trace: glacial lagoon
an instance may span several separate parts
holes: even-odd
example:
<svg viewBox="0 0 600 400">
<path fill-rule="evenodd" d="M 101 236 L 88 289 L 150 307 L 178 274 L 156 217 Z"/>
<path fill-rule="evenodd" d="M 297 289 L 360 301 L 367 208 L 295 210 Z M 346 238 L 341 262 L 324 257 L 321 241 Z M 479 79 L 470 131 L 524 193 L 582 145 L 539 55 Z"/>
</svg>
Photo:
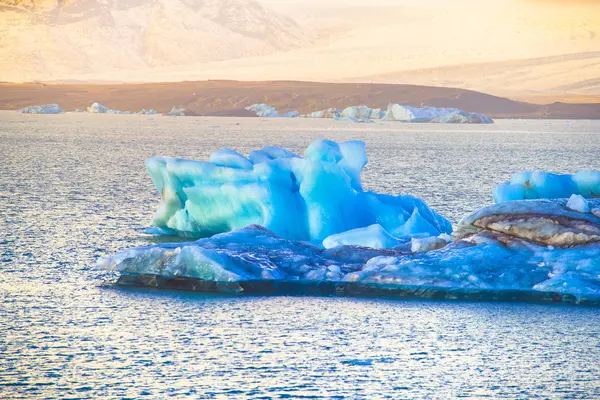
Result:
<svg viewBox="0 0 600 400">
<path fill-rule="evenodd" d="M 278 145 L 299 153 L 314 139 L 365 140 L 370 161 L 363 173 L 364 188 L 382 193 L 415 195 L 455 223 L 463 216 L 491 202 L 492 188 L 514 172 L 539 169 L 568 173 L 583 169 L 600 169 L 600 121 L 535 121 L 501 120 L 490 126 L 456 126 L 386 123 L 364 125 L 339 121 L 100 115 L 25 115 L 4 111 L 0 115 L 0 153 L 5 164 L 0 179 L 1 250 L 0 312 L 0 397 L 162 397 L 173 394 L 194 398 L 222 396 L 276 398 L 288 396 L 424 398 L 449 397 L 560 397 L 587 398 L 600 396 L 597 381 L 600 352 L 599 308 L 513 303 L 409 301 L 323 297 L 235 297 L 115 287 L 111 276 L 94 268 L 96 259 L 130 247 L 153 244 L 158 238 L 143 234 L 157 206 L 157 194 L 144 169 L 144 161 L 155 154 L 202 160 L 221 147 L 231 147 L 245 154 L 264 145 Z"/>
</svg>

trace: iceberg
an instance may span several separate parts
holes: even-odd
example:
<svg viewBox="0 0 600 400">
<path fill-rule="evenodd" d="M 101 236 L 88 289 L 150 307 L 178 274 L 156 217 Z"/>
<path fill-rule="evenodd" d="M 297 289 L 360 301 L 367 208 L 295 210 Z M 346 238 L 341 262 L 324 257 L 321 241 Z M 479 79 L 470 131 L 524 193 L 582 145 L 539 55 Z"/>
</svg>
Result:
<svg viewBox="0 0 600 400">
<path fill-rule="evenodd" d="M 156 232 L 195 236 L 199 233 L 214 235 L 185 243 L 163 243 L 129 249 L 98 260 L 98 268 L 117 273 L 119 284 L 233 293 L 422 297 L 448 299 L 543 301 L 600 305 L 600 199 L 573 193 L 567 197 L 501 201 L 479 209 L 464 217 L 453 230 L 448 221 L 429 208 L 422 200 L 409 196 L 392 196 L 363 191 L 360 174 L 367 161 L 364 143 L 359 141 L 335 142 L 320 139 L 309 146 L 302 157 L 281 148 L 270 146 L 254 151 L 247 157 L 231 149 L 223 149 L 213 153 L 209 163 L 158 157 L 148 161 L 148 171 L 163 198 L 155 219 Z M 587 194 L 594 193 L 596 174 L 586 171 L 572 175 L 560 175 L 540 182 L 561 182 L 564 194 L 574 190 Z M 535 194 L 560 194 L 542 185 Z M 517 181 L 530 173 L 519 173 Z"/>
<path fill-rule="evenodd" d="M 91 106 L 87 107 L 87 112 L 90 113 L 111 114 L 132 114 L 132 112 L 128 111 L 123 111 L 111 109 L 99 103 L 94 102 Z"/>
<path fill-rule="evenodd" d="M 313 112 L 305 115 L 300 116 L 306 118 L 338 118 L 341 116 L 341 112 L 339 109 L 335 108 L 329 108 L 329 109 L 318 111 Z"/>
<path fill-rule="evenodd" d="M 414 122 L 449 123 L 493 123 L 493 120 L 482 114 L 470 113 L 454 108 L 446 108 L 426 107 L 420 108 L 392 103 L 388 105 L 388 108 L 383 119 L 389 121 Z"/>
<path fill-rule="evenodd" d="M 259 117 L 268 118 L 275 118 L 279 117 L 284 118 L 295 118 L 299 116 L 299 113 L 296 111 L 291 111 L 281 114 L 277 110 L 275 107 L 270 106 L 266 104 L 253 104 L 253 105 L 246 107 L 245 106 L 245 110 L 253 112 Z"/>
<path fill-rule="evenodd" d="M 385 112 L 382 112 L 380 108 L 372 109 L 364 105 L 359 106 L 351 106 L 346 108 L 339 113 L 339 117 L 346 118 L 353 120 L 360 120 L 381 119 L 385 114 Z"/>
<path fill-rule="evenodd" d="M 35 106 L 27 107 L 20 110 L 22 113 L 35 114 L 60 114 L 65 112 L 61 109 L 58 104 L 45 104 L 47 105 Z"/>
<path fill-rule="evenodd" d="M 270 106 L 266 104 L 254 104 L 244 108 L 249 111 L 255 112 L 258 117 L 271 118 L 275 117 L 279 117 L 279 114 L 276 108 Z"/>
<path fill-rule="evenodd" d="M 462 111 L 455 111 L 450 113 L 437 116 L 429 121 L 432 123 L 447 123 L 470 124 L 489 124 L 493 123 L 493 120 L 483 114 L 473 113 Z"/>
<path fill-rule="evenodd" d="M 284 149 L 271 146 L 250 152 L 248 158 L 232 149 L 222 149 L 212 154 L 209 163 L 165 157 L 154 157 L 146 161 L 146 168 L 162 198 L 153 221 L 155 227 L 172 231 L 187 237 L 203 237 L 238 229 L 254 224 L 265 227 L 284 239 L 312 241 L 319 243 L 330 235 L 378 224 L 393 236 L 434 235 L 451 232 L 452 228 L 449 221 L 429 208 L 423 200 L 408 195 L 394 196 L 363 191 L 360 174 L 367 162 L 365 143 L 360 141 L 335 142 L 327 140 L 318 140 L 309 145 L 303 158 Z"/>
<path fill-rule="evenodd" d="M 532 171 L 516 173 L 511 176 L 510 181 L 506 182 L 495 187 L 493 193 L 494 201 L 497 203 L 514 200 L 535 199 L 541 199 L 546 198 L 550 199 L 567 198 L 574 194 L 579 195 L 585 198 L 600 198 L 600 171 L 590 170 L 582 170 L 572 175 L 568 174 L 556 174 L 543 171 Z"/>
<path fill-rule="evenodd" d="M 518 300 L 600 304 L 600 219 L 591 214 L 576 213 L 566 208 L 567 199 L 518 201 L 488 206 L 464 218 L 457 228 L 453 242 L 446 245 L 444 237 L 412 238 L 409 245 L 397 245 L 390 249 L 361 247 L 353 243 L 352 237 L 359 238 L 358 231 L 350 233 L 333 247 L 325 248 L 305 242 L 287 240 L 260 226 L 253 226 L 188 243 L 171 243 L 128 249 L 109 257 L 99 259 L 97 266 L 105 270 L 119 272 L 119 283 L 171 288 L 238 293 L 285 294 L 292 293 L 444 298 L 453 299 Z M 380 227 L 374 226 L 362 230 L 372 238 L 389 239 Z M 600 200 L 589 200 L 591 207 L 600 207 Z M 547 228 L 553 223 L 557 228 Z"/>
<path fill-rule="evenodd" d="M 196 113 L 190 110 L 189 110 L 182 106 L 173 106 L 171 110 L 166 114 L 169 116 L 194 116 L 197 114 Z"/>
</svg>

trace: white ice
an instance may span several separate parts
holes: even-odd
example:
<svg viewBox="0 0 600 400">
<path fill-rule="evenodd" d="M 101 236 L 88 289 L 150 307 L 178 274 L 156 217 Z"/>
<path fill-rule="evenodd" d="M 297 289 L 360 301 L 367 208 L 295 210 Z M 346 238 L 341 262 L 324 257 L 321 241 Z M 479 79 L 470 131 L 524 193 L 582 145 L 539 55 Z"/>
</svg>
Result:
<svg viewBox="0 0 600 400">
<path fill-rule="evenodd" d="M 46 104 L 46 105 L 26 107 L 21 110 L 22 113 L 37 114 L 60 114 L 65 112 L 61 109 L 58 104 Z"/>
</svg>

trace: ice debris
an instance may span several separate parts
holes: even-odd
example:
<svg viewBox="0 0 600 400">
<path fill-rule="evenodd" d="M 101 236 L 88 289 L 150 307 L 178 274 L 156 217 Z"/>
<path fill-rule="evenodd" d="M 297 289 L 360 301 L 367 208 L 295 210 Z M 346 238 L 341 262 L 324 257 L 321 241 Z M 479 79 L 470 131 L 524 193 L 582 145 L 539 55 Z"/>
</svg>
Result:
<svg viewBox="0 0 600 400">
<path fill-rule="evenodd" d="M 65 112 L 61 109 L 58 104 L 47 104 L 45 105 L 28 107 L 21 109 L 21 113 L 36 114 L 60 114 Z"/>
<path fill-rule="evenodd" d="M 332 235 L 377 224 L 394 236 L 419 235 L 437 235 L 451 232 L 450 222 L 429 208 L 424 201 L 409 195 L 393 196 L 363 191 L 360 174 L 367 161 L 365 144 L 360 141 L 335 142 L 327 140 L 317 140 L 307 147 L 304 158 L 281 148 L 271 146 L 251 152 L 248 158 L 232 149 L 222 149 L 213 154 L 209 162 L 204 162 L 163 157 L 153 157 L 146 162 L 147 171 L 161 196 L 161 201 L 153 222 L 156 227 L 170 229 L 184 236 L 202 237 L 237 229 L 253 224 L 264 226 L 283 238 L 297 240 L 320 241 Z"/>
<path fill-rule="evenodd" d="M 550 199 L 561 198 L 568 198 L 573 194 L 580 195 L 585 198 L 596 198 L 600 197 L 600 171 L 590 170 L 582 170 L 572 175 L 566 174 L 556 174 L 543 171 L 533 171 L 516 173 L 511 176 L 510 181 L 496 186 L 493 191 L 494 201 L 498 203 L 512 200 L 535 199 L 539 199 L 546 198 Z"/>
</svg>

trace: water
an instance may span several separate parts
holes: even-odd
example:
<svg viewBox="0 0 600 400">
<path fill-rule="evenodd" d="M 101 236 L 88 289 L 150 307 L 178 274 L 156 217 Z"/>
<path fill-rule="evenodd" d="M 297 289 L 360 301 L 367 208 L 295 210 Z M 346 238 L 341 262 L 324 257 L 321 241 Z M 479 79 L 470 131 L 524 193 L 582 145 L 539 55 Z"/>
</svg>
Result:
<svg viewBox="0 0 600 400">
<path fill-rule="evenodd" d="M 367 187 L 380 192 L 417 194 L 455 222 L 468 212 L 490 202 L 493 184 L 506 180 L 511 172 L 536 168 L 568 173 L 583 168 L 600 169 L 600 121 L 500 121 L 492 126 L 385 125 L 303 120 L 287 121 L 216 118 L 181 118 L 71 114 L 60 116 L 39 116 L 0 112 L 0 398 L 181 397 L 279 398 L 304 396 L 320 398 L 454 398 L 458 397 L 527 398 L 600 398 L 600 309 L 527 304 L 407 301 L 336 298 L 237 298 L 187 293 L 114 288 L 102 273 L 93 269 L 96 258 L 131 246 L 148 244 L 151 238 L 143 234 L 159 199 L 143 168 L 144 159 L 157 154 L 204 159 L 215 149 L 227 145 L 243 152 L 268 144 L 282 145 L 300 153 L 313 138 L 365 139 L 370 160 L 363 177 Z"/>
</svg>

